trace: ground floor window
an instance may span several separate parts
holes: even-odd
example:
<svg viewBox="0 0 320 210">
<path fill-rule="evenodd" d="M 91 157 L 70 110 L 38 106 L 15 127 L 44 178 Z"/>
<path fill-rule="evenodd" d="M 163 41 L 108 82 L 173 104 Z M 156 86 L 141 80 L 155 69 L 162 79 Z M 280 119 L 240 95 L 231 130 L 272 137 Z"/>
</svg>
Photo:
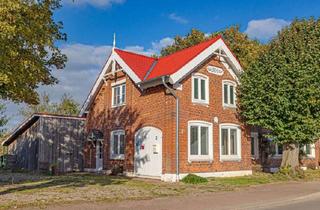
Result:
<svg viewBox="0 0 320 210">
<path fill-rule="evenodd" d="M 252 158 L 258 159 L 259 157 L 259 142 L 258 133 L 254 132 L 252 132 L 251 135 L 251 154 Z"/>
<path fill-rule="evenodd" d="M 313 144 L 307 144 L 303 146 L 301 146 L 301 149 L 307 157 L 312 158 L 316 157 L 315 156 L 315 145 Z"/>
<path fill-rule="evenodd" d="M 212 156 L 213 151 L 212 146 L 213 145 L 212 138 L 212 123 L 205 122 L 201 121 L 190 121 L 188 124 L 188 157 L 189 161 L 196 160 L 212 160 L 213 158 L 213 154 Z"/>
<path fill-rule="evenodd" d="M 111 132 L 110 152 L 110 158 L 113 159 L 124 159 L 125 147 L 125 134 L 124 130 L 117 130 Z"/>
<path fill-rule="evenodd" d="M 228 124 L 224 124 L 220 125 L 220 152 L 221 160 L 237 160 L 241 159 L 241 130 L 239 126 L 238 125 Z"/>
<path fill-rule="evenodd" d="M 275 156 L 282 156 L 283 152 L 283 145 L 278 143 L 273 143 L 272 146 L 272 150 Z"/>
</svg>

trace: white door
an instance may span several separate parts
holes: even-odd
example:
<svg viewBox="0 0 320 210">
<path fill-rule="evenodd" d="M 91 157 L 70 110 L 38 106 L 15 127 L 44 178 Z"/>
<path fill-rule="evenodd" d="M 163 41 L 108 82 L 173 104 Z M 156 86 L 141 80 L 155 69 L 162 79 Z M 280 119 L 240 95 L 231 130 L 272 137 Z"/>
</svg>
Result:
<svg viewBox="0 0 320 210">
<path fill-rule="evenodd" d="M 156 177 L 160 177 L 162 173 L 162 131 L 157 128 L 148 126 L 142 128 L 136 132 L 135 137 L 135 173 L 136 175 Z"/>
<path fill-rule="evenodd" d="M 96 141 L 96 171 L 102 171 L 103 167 L 102 150 L 103 152 L 102 142 L 100 141 Z"/>
</svg>

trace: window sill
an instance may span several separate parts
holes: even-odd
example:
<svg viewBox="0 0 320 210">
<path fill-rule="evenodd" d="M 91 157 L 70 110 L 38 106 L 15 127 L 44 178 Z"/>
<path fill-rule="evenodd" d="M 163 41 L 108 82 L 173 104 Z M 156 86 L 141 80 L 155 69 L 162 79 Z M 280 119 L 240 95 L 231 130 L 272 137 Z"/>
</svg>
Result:
<svg viewBox="0 0 320 210">
<path fill-rule="evenodd" d="M 235 105 L 230 105 L 224 104 L 223 107 L 225 109 L 235 109 L 238 107 Z"/>
<path fill-rule="evenodd" d="M 126 105 L 126 103 L 119 105 L 112 105 L 111 108 L 116 108 L 121 107 Z"/>
<path fill-rule="evenodd" d="M 111 155 L 110 160 L 124 160 L 124 158 L 125 160 L 124 155 L 121 155 L 117 156 L 112 156 Z"/>
<path fill-rule="evenodd" d="M 209 102 L 196 101 L 192 101 L 193 105 L 198 105 L 207 106 L 208 107 L 209 106 Z"/>
<path fill-rule="evenodd" d="M 282 155 L 274 155 L 270 157 L 273 159 L 281 159 L 282 157 Z"/>
<path fill-rule="evenodd" d="M 220 159 L 221 162 L 240 162 L 241 161 L 241 157 L 235 157 L 221 156 Z"/>
<path fill-rule="evenodd" d="M 213 159 L 209 158 L 188 158 L 188 162 L 190 163 L 195 162 L 213 162 Z"/>
</svg>

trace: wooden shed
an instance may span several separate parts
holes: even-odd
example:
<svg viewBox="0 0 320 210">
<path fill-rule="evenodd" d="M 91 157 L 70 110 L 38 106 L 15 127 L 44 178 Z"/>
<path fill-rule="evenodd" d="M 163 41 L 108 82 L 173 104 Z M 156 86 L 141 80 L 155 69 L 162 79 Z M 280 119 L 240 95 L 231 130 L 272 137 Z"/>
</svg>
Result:
<svg viewBox="0 0 320 210">
<path fill-rule="evenodd" d="M 74 171 L 81 171 L 83 168 L 83 156 L 82 152 L 84 139 L 84 130 L 85 118 L 69 116 L 38 113 L 32 115 L 11 133 L 1 145 L 8 147 L 8 155 L 15 155 L 15 161 L 14 168 L 30 171 L 46 171 L 53 170 L 56 172 L 62 173 Z"/>
</svg>

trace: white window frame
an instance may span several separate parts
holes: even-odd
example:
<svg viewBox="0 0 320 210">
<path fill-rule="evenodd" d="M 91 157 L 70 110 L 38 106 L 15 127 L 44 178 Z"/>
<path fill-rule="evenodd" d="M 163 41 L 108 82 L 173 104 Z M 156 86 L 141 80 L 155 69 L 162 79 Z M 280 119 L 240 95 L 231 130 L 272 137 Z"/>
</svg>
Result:
<svg viewBox="0 0 320 210">
<path fill-rule="evenodd" d="M 236 93 L 237 86 L 236 82 L 229 80 L 223 80 L 222 83 L 222 103 L 223 107 L 237 108 L 236 107 L 237 102 Z M 234 90 L 234 104 L 230 104 L 230 86 L 233 86 Z M 228 96 L 228 102 L 226 103 L 225 104 L 224 97 L 225 92 L 224 89 L 224 85 L 228 85 L 228 94 L 227 92 Z"/>
<path fill-rule="evenodd" d="M 311 154 L 307 154 L 305 155 L 309 158 L 315 158 L 315 144 L 310 144 L 310 150 Z M 303 151 L 306 152 L 306 146 L 305 144 L 302 148 Z"/>
<path fill-rule="evenodd" d="M 251 154 L 252 158 L 257 159 L 259 158 L 259 140 L 258 136 L 259 136 L 257 132 L 251 132 L 251 136 L 249 137 L 253 138 L 254 142 L 254 153 L 253 155 Z M 252 141 L 252 139 L 249 140 Z M 251 153 L 251 151 L 249 152 Z"/>
<path fill-rule="evenodd" d="M 125 131 L 123 130 L 115 130 L 111 132 L 110 141 L 110 159 L 123 160 L 125 155 L 126 141 L 125 136 L 126 138 L 125 133 Z M 113 138 L 115 134 L 119 135 L 117 136 L 124 135 L 124 154 L 114 154 L 113 147 L 114 143 L 114 139 Z M 118 151 L 120 151 L 120 137 L 118 137 Z"/>
<path fill-rule="evenodd" d="M 126 97 L 127 93 L 126 80 L 124 79 L 119 81 L 118 81 L 111 84 L 111 89 L 112 95 L 111 93 L 112 97 L 111 102 L 112 103 L 111 106 L 113 107 L 117 107 L 122 106 L 126 104 Z M 114 104 L 114 90 L 116 87 L 120 87 L 120 98 L 121 102 L 123 100 L 123 102 L 118 104 Z M 122 91 L 124 85 L 125 87 L 125 93 L 124 98 L 122 98 L 122 93 L 121 95 Z"/>
<path fill-rule="evenodd" d="M 213 124 L 209 122 L 196 120 L 193 120 L 188 122 L 188 162 L 197 161 L 207 161 L 211 162 L 213 159 Z M 190 145 L 191 141 L 190 135 L 191 133 L 191 126 L 197 126 L 208 127 L 208 155 L 202 155 L 200 154 L 201 144 L 200 138 L 198 137 L 199 140 L 198 145 L 199 143 L 198 147 L 199 155 L 191 155 L 191 149 Z M 200 132 L 198 132 L 198 135 L 200 135 Z"/>
<path fill-rule="evenodd" d="M 194 103 L 209 104 L 209 77 L 203 74 L 198 73 L 194 73 L 192 76 L 192 86 L 191 90 L 192 98 L 192 102 Z M 196 78 L 197 78 L 199 82 L 198 83 L 198 99 L 194 98 L 194 85 L 195 87 L 194 80 Z M 204 80 L 205 82 L 205 100 L 202 100 L 201 97 L 201 80 Z"/>
<path fill-rule="evenodd" d="M 275 156 L 278 157 L 282 157 L 283 153 L 283 149 L 282 150 L 282 154 L 279 154 L 279 144 L 278 143 L 274 143 L 275 147 Z M 283 148 L 283 144 L 282 147 Z"/>
<path fill-rule="evenodd" d="M 220 161 L 240 161 L 241 159 L 241 128 L 239 125 L 230 123 L 224 123 L 219 125 L 219 143 L 220 157 Z M 230 133 L 230 129 L 236 129 L 237 133 L 237 155 L 230 155 Z M 229 142 L 228 147 L 228 151 L 229 155 L 223 155 L 222 152 L 222 129 L 228 129 L 228 140 Z"/>
</svg>

